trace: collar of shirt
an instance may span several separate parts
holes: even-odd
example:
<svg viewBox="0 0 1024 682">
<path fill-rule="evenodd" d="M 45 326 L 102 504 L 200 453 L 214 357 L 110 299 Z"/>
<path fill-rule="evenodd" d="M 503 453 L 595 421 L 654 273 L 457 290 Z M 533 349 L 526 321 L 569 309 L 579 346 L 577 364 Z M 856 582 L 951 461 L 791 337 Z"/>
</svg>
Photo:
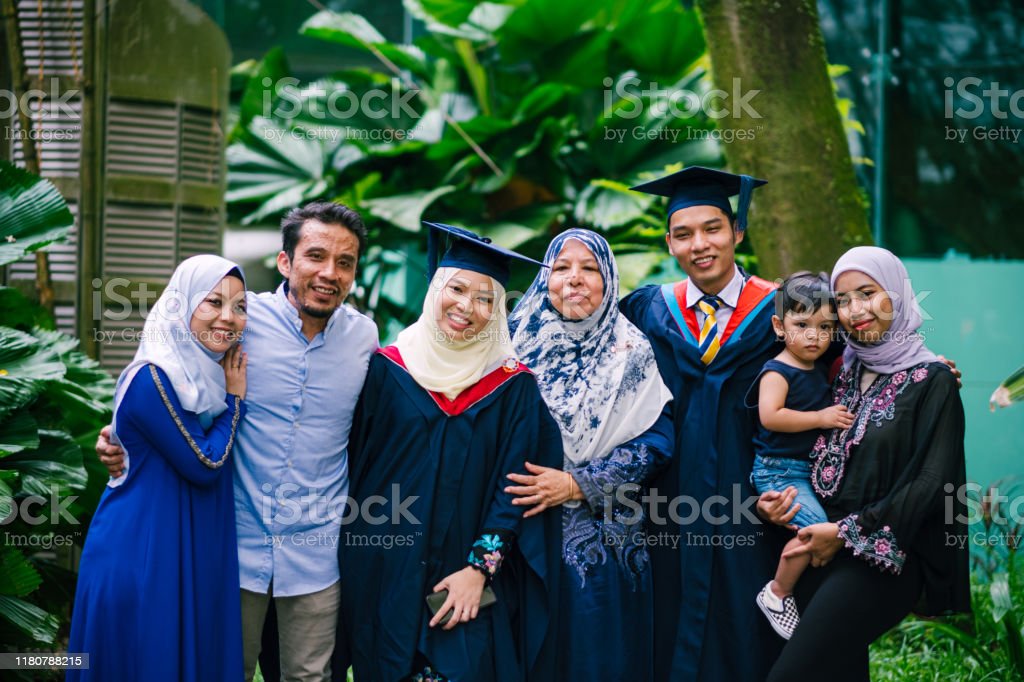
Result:
<svg viewBox="0 0 1024 682">
<path fill-rule="evenodd" d="M 717 294 L 726 306 L 735 309 L 738 303 L 738 299 L 743 288 L 744 278 L 738 267 L 734 266 L 734 276 L 724 289 Z M 695 307 L 700 300 L 706 293 L 699 289 L 692 279 L 688 277 L 686 289 L 686 305 L 689 309 Z"/>
<path fill-rule="evenodd" d="M 275 293 L 275 299 L 285 314 L 286 319 L 290 322 L 296 331 L 305 338 L 302 334 L 302 321 L 298 309 L 288 297 L 288 286 L 287 281 L 282 281 Z M 323 334 L 330 333 L 343 308 L 340 305 L 332 314 L 328 320 L 324 330 Z"/>
</svg>

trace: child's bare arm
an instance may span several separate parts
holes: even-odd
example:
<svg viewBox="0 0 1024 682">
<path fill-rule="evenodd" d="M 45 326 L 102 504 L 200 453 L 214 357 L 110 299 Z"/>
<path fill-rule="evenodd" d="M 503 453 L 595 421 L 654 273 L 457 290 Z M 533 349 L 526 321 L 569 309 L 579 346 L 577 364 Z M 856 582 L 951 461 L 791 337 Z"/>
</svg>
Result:
<svg viewBox="0 0 1024 682">
<path fill-rule="evenodd" d="M 825 428 L 847 428 L 852 425 L 853 417 L 845 406 L 838 405 L 815 411 L 805 412 L 784 408 L 789 386 L 783 375 L 769 370 L 762 377 L 759 388 L 759 415 L 762 426 L 772 431 L 783 433 L 793 433 Z"/>
</svg>

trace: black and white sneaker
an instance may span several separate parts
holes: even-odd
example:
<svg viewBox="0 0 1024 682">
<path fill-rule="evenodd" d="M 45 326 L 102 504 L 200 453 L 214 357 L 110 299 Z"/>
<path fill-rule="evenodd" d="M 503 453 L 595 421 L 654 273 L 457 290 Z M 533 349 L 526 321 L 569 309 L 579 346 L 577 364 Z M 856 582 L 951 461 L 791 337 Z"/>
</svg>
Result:
<svg viewBox="0 0 1024 682">
<path fill-rule="evenodd" d="M 771 580 L 756 596 L 756 603 L 767 618 L 773 628 L 782 638 L 789 640 L 793 634 L 799 622 L 800 618 L 794 598 L 790 595 L 780 599 L 771 589 Z"/>
</svg>

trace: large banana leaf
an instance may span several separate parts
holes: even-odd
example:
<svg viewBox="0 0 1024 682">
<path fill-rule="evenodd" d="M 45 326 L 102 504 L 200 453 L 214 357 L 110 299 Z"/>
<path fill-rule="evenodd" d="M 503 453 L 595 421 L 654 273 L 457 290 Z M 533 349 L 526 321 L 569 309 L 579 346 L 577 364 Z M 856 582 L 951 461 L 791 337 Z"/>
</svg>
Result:
<svg viewBox="0 0 1024 682">
<path fill-rule="evenodd" d="M 367 200 L 363 203 L 369 210 L 371 214 L 407 231 L 412 232 L 419 232 L 421 228 L 421 220 L 423 214 L 431 204 L 441 197 L 455 190 L 454 186 L 442 186 L 432 190 Z"/>
<path fill-rule="evenodd" d="M 51 348 L 46 347 L 32 335 L 7 327 L 0 326 L 0 420 L 15 410 L 25 406 L 34 401 L 45 388 L 45 381 L 62 379 L 66 370 L 57 353 Z"/>
<path fill-rule="evenodd" d="M 55 430 L 41 430 L 40 435 L 40 446 L 36 449 L 23 451 L 0 459 L 0 467 L 17 472 L 20 478 L 20 488 L 15 494 L 48 496 L 55 490 L 63 494 L 73 488 L 81 488 L 86 485 L 87 476 L 83 466 L 83 451 L 67 432 Z"/>
<path fill-rule="evenodd" d="M 8 596 L 0 595 L 0 616 L 8 621 L 32 639 L 43 644 L 50 644 L 54 642 L 60 623 L 58 618 L 35 605 L 24 600 Z"/>
<path fill-rule="evenodd" d="M 28 410 L 22 409 L 0 421 L 0 457 L 30 449 L 39 447 L 38 423 Z M 0 518 L 3 518 L 2 508 L 0 510 Z"/>
<path fill-rule="evenodd" d="M 336 145 L 296 134 L 263 117 L 254 117 L 249 128 L 251 143 L 234 143 L 226 149 L 226 156 L 230 171 L 225 199 L 230 203 L 258 203 L 258 208 L 244 218 L 243 223 L 249 224 L 322 196 L 333 184 L 333 172 L 330 163 Z"/>
<path fill-rule="evenodd" d="M 343 13 L 330 10 L 322 10 L 306 21 L 299 30 L 301 34 L 381 55 L 400 69 L 407 69 L 418 76 L 427 78 L 428 70 L 422 51 L 413 46 L 391 44 L 373 25 L 362 16 L 354 13 Z"/>
<path fill-rule="evenodd" d="M 52 243 L 64 240 L 73 225 L 74 219 L 59 191 L 48 181 L 32 174 L 4 160 L 0 160 L 0 266 L 13 262 Z"/>
</svg>

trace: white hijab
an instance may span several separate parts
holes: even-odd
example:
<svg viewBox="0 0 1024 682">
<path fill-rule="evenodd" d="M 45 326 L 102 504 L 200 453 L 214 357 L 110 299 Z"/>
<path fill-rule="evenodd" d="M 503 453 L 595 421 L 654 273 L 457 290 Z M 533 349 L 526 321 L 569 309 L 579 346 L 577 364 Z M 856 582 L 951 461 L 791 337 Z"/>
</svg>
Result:
<svg viewBox="0 0 1024 682">
<path fill-rule="evenodd" d="M 522 360 L 536 375 L 545 402 L 560 426 L 566 465 L 578 466 L 596 458 L 604 457 L 617 447 L 644 433 L 657 421 L 664 407 L 673 398 L 658 371 L 652 347 L 644 334 L 620 313 L 617 305 L 619 284 L 616 264 L 607 241 L 595 232 L 575 227 L 557 236 L 549 246 L 543 263 L 552 266 L 569 238 L 584 243 L 597 260 L 604 285 L 603 299 L 599 308 L 584 320 L 567 320 L 552 306 L 548 292 L 549 268 L 542 268 L 511 316 L 514 347 Z"/>
<path fill-rule="evenodd" d="M 196 309 L 214 287 L 232 270 L 243 271 L 234 263 L 217 255 L 199 255 L 187 259 L 178 266 L 165 289 L 148 314 L 143 330 L 139 347 L 134 358 L 120 375 L 115 388 L 113 424 L 117 424 L 117 412 L 132 381 L 140 369 L 149 364 L 159 367 L 169 378 L 174 391 L 184 410 L 197 414 L 204 428 L 209 427 L 215 417 L 226 409 L 226 391 L 223 368 L 218 364 L 223 355 L 206 349 L 191 333 L 190 323 Z M 126 480 L 130 456 L 125 452 L 124 474 L 107 484 L 114 488 Z M 113 441 L 120 444 L 115 431 Z"/>
<path fill-rule="evenodd" d="M 494 297 L 493 312 L 490 320 L 472 339 L 452 341 L 438 326 L 442 294 L 449 281 L 464 270 L 450 267 L 439 267 L 435 273 L 428 288 L 420 319 L 399 333 L 394 345 L 398 348 L 408 371 L 415 381 L 426 390 L 441 393 L 451 400 L 464 390 L 478 382 L 484 376 L 514 355 L 509 332 L 505 301 L 506 289 L 497 281 L 489 277 Z"/>
</svg>

